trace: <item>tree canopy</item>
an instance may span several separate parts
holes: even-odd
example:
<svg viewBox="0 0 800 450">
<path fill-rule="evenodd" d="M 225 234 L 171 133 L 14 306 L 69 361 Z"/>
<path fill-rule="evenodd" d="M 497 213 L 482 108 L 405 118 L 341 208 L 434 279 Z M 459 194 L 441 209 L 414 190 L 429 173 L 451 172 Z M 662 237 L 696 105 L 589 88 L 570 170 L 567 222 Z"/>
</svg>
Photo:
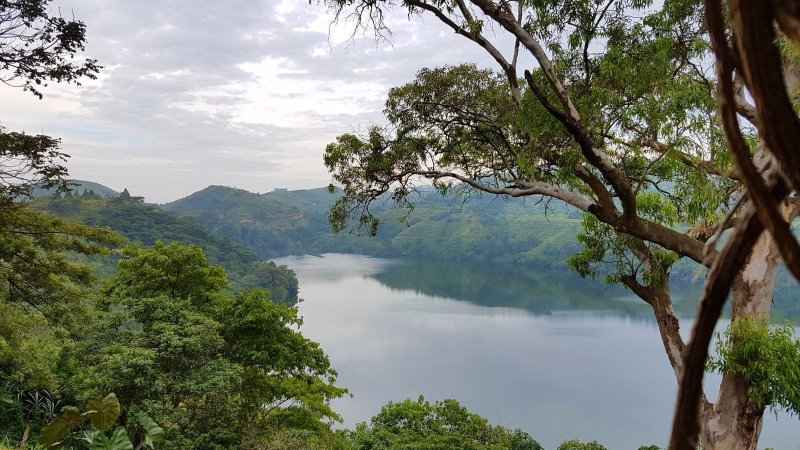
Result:
<svg viewBox="0 0 800 450">
<path fill-rule="evenodd" d="M 13 201 L 30 197 L 35 188 L 56 189 L 64 192 L 68 188 L 67 169 L 64 164 L 69 156 L 61 151 L 59 140 L 45 135 L 30 135 L 23 132 L 10 132 L 0 125 L 0 198 L 6 204 Z"/>
<path fill-rule="evenodd" d="M 49 0 L 1 0 L 0 5 L 0 81 L 8 85 L 19 86 L 40 98 L 44 97 L 40 88 L 47 86 L 49 81 L 78 83 L 82 77 L 94 79 L 100 68 L 96 60 L 90 59 L 76 60 L 75 55 L 84 50 L 86 29 L 84 23 L 73 18 L 69 19 L 62 17 L 61 12 L 50 11 Z"/>
<path fill-rule="evenodd" d="M 245 435 L 264 440 L 276 429 L 311 429 L 323 435 L 331 433 L 329 423 L 340 418 L 329 406 L 330 400 L 344 395 L 348 391 L 335 385 L 336 373 L 319 345 L 297 331 L 302 322 L 294 308 L 272 302 L 267 291 L 251 290 L 228 295 L 221 290 L 228 286 L 224 270 L 209 264 L 199 247 L 157 243 L 153 248 L 137 248 L 121 261 L 119 274 L 107 282 L 106 289 L 97 296 L 93 320 L 86 324 L 71 356 L 80 369 L 69 382 L 70 394 L 78 399 L 98 398 L 105 392 L 114 392 L 129 415 L 123 415 L 121 426 L 136 412 L 143 411 L 164 427 L 171 448 L 227 448 L 238 445 Z"/>
<path fill-rule="evenodd" d="M 355 450 L 428 449 L 435 450 L 542 450 L 541 446 L 525 432 L 489 425 L 486 419 L 469 411 L 455 400 L 449 399 L 432 403 L 420 397 L 416 400 L 409 399 L 399 402 L 389 402 L 367 423 L 360 423 L 351 431 L 344 433 Z"/>
</svg>

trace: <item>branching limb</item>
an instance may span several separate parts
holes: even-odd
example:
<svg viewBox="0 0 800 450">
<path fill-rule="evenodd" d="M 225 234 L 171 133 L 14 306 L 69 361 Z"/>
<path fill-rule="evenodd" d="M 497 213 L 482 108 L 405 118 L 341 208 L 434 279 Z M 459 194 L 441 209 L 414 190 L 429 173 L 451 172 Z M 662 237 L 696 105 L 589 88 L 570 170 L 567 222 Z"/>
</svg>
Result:
<svg viewBox="0 0 800 450">
<path fill-rule="evenodd" d="M 741 216 L 735 229 L 723 249 L 717 256 L 708 275 L 685 361 L 686 370 L 679 385 L 679 391 L 669 449 L 678 450 L 691 450 L 696 447 L 699 430 L 699 400 L 702 390 L 702 380 L 710 342 L 733 279 L 744 265 L 755 243 L 765 228 L 770 229 L 784 257 L 791 256 L 783 246 L 787 244 L 793 253 L 797 243 L 791 235 L 786 236 L 783 227 L 789 228 L 775 207 L 789 192 L 781 177 L 767 177 L 769 188 L 753 165 L 749 150 L 741 135 L 736 114 L 735 89 L 731 79 L 734 63 L 726 38 L 721 5 L 718 0 L 706 0 L 706 14 L 712 46 L 716 56 L 719 85 L 718 101 L 727 139 L 741 171 L 752 202 Z M 774 136 L 776 126 L 791 130 L 798 123 L 794 110 L 786 111 L 779 100 L 759 98 L 769 91 L 786 99 L 784 86 L 764 86 L 762 76 L 773 79 L 776 60 L 779 69 L 779 57 L 773 45 L 774 37 L 768 3 L 731 0 L 737 49 L 756 102 L 762 137 L 770 150 L 784 163 L 780 157 L 786 149 L 785 135 Z M 762 73 L 763 67 L 751 67 L 756 55 L 764 66 L 772 66 L 772 73 Z M 777 110 L 763 111 L 770 105 L 776 106 Z M 782 166 L 783 171 L 790 170 L 790 166 Z M 746 4 L 747 14 L 741 10 Z"/>
<path fill-rule="evenodd" d="M 623 206 L 623 212 L 627 220 L 632 221 L 636 216 L 636 205 L 635 194 L 627 177 L 611 161 L 608 156 L 596 147 L 591 136 L 578 120 L 557 110 L 549 101 L 537 84 L 529 71 L 525 71 L 525 78 L 532 91 L 544 108 L 565 127 L 578 144 L 583 155 L 590 164 L 598 169 L 613 187 Z"/>
<path fill-rule="evenodd" d="M 428 3 L 418 0 L 407 0 L 406 3 L 411 6 L 417 8 L 430 12 L 436 16 L 439 20 L 452 29 L 458 34 L 474 42 L 486 50 L 495 60 L 499 64 L 506 76 L 514 99 L 517 104 L 521 104 L 522 99 L 521 90 L 518 81 L 515 67 L 516 61 L 513 64 L 509 62 L 495 46 L 483 36 L 482 32 L 475 30 L 468 30 L 457 24 L 446 14 L 440 9 Z M 474 20 L 471 15 L 463 0 L 457 0 L 458 6 L 467 22 L 473 22 Z"/>
</svg>

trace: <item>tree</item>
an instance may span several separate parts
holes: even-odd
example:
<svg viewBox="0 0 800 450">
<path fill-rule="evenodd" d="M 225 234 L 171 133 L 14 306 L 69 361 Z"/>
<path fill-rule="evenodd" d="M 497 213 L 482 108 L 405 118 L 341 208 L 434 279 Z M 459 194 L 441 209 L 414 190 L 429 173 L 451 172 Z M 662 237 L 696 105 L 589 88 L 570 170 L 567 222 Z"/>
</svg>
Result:
<svg viewBox="0 0 800 450">
<path fill-rule="evenodd" d="M 128 249 L 119 264 L 119 274 L 108 282 L 98 301 L 97 320 L 87 326 L 77 351 L 82 371 L 73 382 L 74 395 L 80 399 L 94 398 L 113 391 L 130 412 L 144 411 L 164 426 L 171 448 L 240 448 L 246 437 L 251 442 L 285 430 L 300 431 L 318 436 L 331 435 L 330 423 L 340 418 L 329 406 L 330 400 L 345 395 L 348 391 L 335 385 L 336 373 L 330 366 L 330 361 L 318 344 L 305 338 L 297 329 L 302 323 L 295 308 L 273 303 L 267 291 L 253 290 L 230 295 L 223 291 L 228 285 L 224 269 L 210 265 L 199 246 L 156 243 L 155 247 Z M 125 425 L 128 416 L 124 411 L 120 424 Z"/>
<path fill-rule="evenodd" d="M 205 256 L 202 248 L 196 245 L 184 245 L 177 242 L 166 243 L 157 240 L 153 248 L 129 247 L 123 250 L 124 258 L 119 261 L 119 272 L 109 283 L 109 293 L 113 296 L 124 298 L 151 297 L 161 295 L 165 295 L 174 300 L 189 300 L 198 304 L 210 301 L 210 296 L 222 289 L 228 288 L 229 284 L 224 269 L 220 266 L 211 266 Z"/>
<path fill-rule="evenodd" d="M 50 0 L 1 0 L 0 5 L 0 81 L 8 85 L 19 86 L 40 98 L 43 96 L 39 89 L 50 81 L 79 84 L 79 79 L 85 77 L 94 79 L 100 68 L 96 60 L 90 59 L 75 61 L 76 54 L 84 49 L 86 28 L 83 22 L 74 19 L 68 20 L 47 10 Z"/>
<path fill-rule="evenodd" d="M 792 144 L 800 134 L 800 124 L 794 102 L 797 87 L 797 58 L 786 58 L 794 52 L 786 48 L 784 39 L 775 32 L 778 28 L 796 47 L 800 40 L 800 19 L 795 2 L 766 3 L 734 0 L 728 2 L 729 19 L 724 18 L 722 1 L 705 1 L 706 18 L 715 55 L 719 83 L 717 91 L 725 135 L 747 189 L 746 194 L 751 200 L 739 217 L 733 235 L 716 259 L 709 274 L 686 358 L 688 369 L 681 380 L 670 447 L 684 450 L 694 448 L 698 425 L 698 407 L 703 373 L 701 367 L 706 359 L 711 336 L 726 299 L 731 282 L 730 275 L 745 265 L 751 252 L 757 252 L 760 238 L 776 240 L 783 259 L 796 278 L 800 281 L 800 245 L 789 229 L 785 212 L 787 201 L 795 200 L 800 187 L 800 160 Z M 751 153 L 742 135 L 738 117 L 745 117 L 759 130 L 759 161 L 751 161 Z M 746 88 L 755 103 L 750 105 L 743 94 Z M 739 346 L 743 344 L 734 342 L 732 352 Z"/>
<path fill-rule="evenodd" d="M 621 282 L 652 307 L 667 356 L 679 381 L 684 376 L 686 348 L 670 298 L 669 273 L 673 263 L 683 256 L 709 267 L 718 253 L 715 247 L 721 233 L 731 225 L 732 204 L 744 202 L 740 173 L 732 166 L 713 92 L 715 80 L 707 66 L 710 49 L 699 2 L 688 0 L 658 4 L 648 1 L 545 1 L 522 2 L 410 0 L 403 3 L 411 17 L 431 15 L 490 54 L 501 68 L 500 76 L 468 66 L 421 70 L 414 82 L 390 91 L 385 110 L 389 128 L 372 128 L 367 136 L 343 135 L 327 147 L 324 161 L 345 194 L 329 212 L 334 229 L 341 230 L 350 218 L 374 232 L 379 223 L 368 208 L 373 201 L 386 195 L 402 206 L 411 206 L 415 183 L 426 178 L 441 190 L 472 189 L 511 197 L 542 196 L 560 200 L 586 213 L 581 241 L 585 248 L 569 261 L 583 275 L 594 275 L 602 262 L 611 262 L 614 269 L 607 281 Z M 704 448 L 751 448 L 757 440 L 763 412 L 746 393 L 749 385 L 734 374 L 723 375 L 722 394 L 714 404 L 699 395 Z M 733 318 L 768 315 L 779 256 L 778 246 L 767 235 L 756 244 L 757 251 L 742 259 L 745 269 L 728 273 L 733 281 Z M 392 2 L 326 1 L 339 18 L 348 17 L 380 34 L 385 31 L 384 14 Z M 508 32 L 514 43 L 508 58 L 482 32 L 490 23 L 494 33 Z M 539 65 L 520 80 L 516 69 L 520 51 L 527 51 Z M 710 430 L 713 421 L 736 424 L 728 428 Z M 745 127 L 745 138 L 755 141 L 755 129 Z M 757 161 L 764 152 L 747 153 Z"/>
<path fill-rule="evenodd" d="M 77 262 L 69 258 L 67 252 L 85 255 L 103 255 L 109 252 L 108 247 L 121 244 L 122 238 L 109 230 L 96 228 L 69 222 L 29 208 L 13 208 L 0 214 L 0 276 L 3 282 L 0 288 L 3 303 L 25 305 L 38 311 L 57 323 L 69 317 L 72 312 L 79 308 L 88 287 L 96 280 L 88 264 Z"/>
<path fill-rule="evenodd" d="M 119 245 L 122 239 L 111 231 L 67 222 L 31 208 L 9 202 L 8 206 L 0 211 L 0 321 L 0 384 L 22 397 L 38 395 L 45 389 L 57 391 L 72 372 L 70 350 L 74 344 L 73 339 L 88 316 L 85 301 L 95 280 L 91 267 L 85 263 L 77 262 L 75 256 L 89 257 L 108 253 L 108 247 Z M 32 423 L 28 420 L 13 426 L 26 440 Z"/>
<path fill-rule="evenodd" d="M 0 198 L 4 203 L 29 197 L 34 188 L 50 189 L 55 188 L 57 192 L 64 191 L 68 189 L 67 170 L 63 164 L 69 156 L 61 152 L 58 140 L 45 135 L 28 135 L 24 133 L 6 131 L 4 127 L 0 126 Z"/>
<path fill-rule="evenodd" d="M 0 249 L 0 277 L 3 281 L 0 290 L 3 303 L 22 305 L 37 310 L 48 318 L 58 321 L 70 316 L 78 304 L 83 289 L 91 284 L 93 277 L 88 266 L 70 261 L 64 253 L 69 252 L 86 255 L 97 255 L 107 252 L 107 247 L 120 244 L 122 238 L 108 231 L 67 222 L 27 208 L 20 202 L 30 198 L 35 187 L 68 191 L 67 170 L 64 164 L 69 156 L 61 151 L 59 140 L 48 136 L 11 132 L 0 126 Z M 84 48 L 85 28 L 82 22 L 55 17 L 47 11 L 48 0 L 1 0 L 0 5 L 0 80 L 9 85 L 19 81 L 22 87 L 41 97 L 38 87 L 49 80 L 61 82 L 76 82 L 83 76 L 92 78 L 99 68 L 94 61 L 73 62 L 75 55 Z"/>
<path fill-rule="evenodd" d="M 440 450 L 542 450 L 541 446 L 526 433 L 519 430 L 511 430 L 498 426 L 489 425 L 487 419 L 469 411 L 455 400 L 449 399 L 430 403 L 421 396 L 415 401 L 410 399 L 399 402 L 389 402 L 371 419 L 370 423 L 360 423 L 352 430 L 344 433 L 355 450 L 387 450 L 404 448 Z"/>
</svg>

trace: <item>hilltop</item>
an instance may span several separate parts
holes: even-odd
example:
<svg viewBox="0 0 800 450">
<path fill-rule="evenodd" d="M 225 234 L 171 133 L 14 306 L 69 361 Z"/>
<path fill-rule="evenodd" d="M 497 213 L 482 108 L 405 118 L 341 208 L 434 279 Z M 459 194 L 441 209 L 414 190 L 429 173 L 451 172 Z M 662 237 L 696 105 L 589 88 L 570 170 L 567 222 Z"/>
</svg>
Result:
<svg viewBox="0 0 800 450">
<path fill-rule="evenodd" d="M 304 190 L 278 190 L 262 194 L 221 186 L 211 186 L 189 196 L 160 206 L 166 210 L 194 218 L 204 225 L 252 249 L 260 256 L 266 258 L 289 254 L 336 252 L 357 253 L 380 256 L 419 256 L 512 262 L 528 266 L 564 267 L 564 259 L 579 248 L 575 237 L 580 229 L 580 219 L 559 205 L 546 205 L 530 200 L 507 200 L 491 197 L 444 197 L 433 191 L 423 191 L 415 202 L 415 207 L 404 223 L 397 222 L 407 212 L 395 209 L 389 200 L 376 208 L 383 222 L 374 238 L 352 230 L 335 235 L 331 233 L 327 217 L 328 209 L 337 197 L 324 188 Z"/>
<path fill-rule="evenodd" d="M 286 303 L 296 303 L 298 290 L 296 277 L 289 268 L 265 261 L 245 246 L 236 243 L 226 236 L 211 230 L 189 217 L 181 217 L 142 202 L 139 197 L 124 196 L 104 197 L 96 193 L 113 191 L 95 183 L 86 184 L 81 194 L 71 193 L 65 196 L 51 196 L 42 198 L 35 204 L 42 209 L 61 217 L 90 225 L 109 228 L 118 232 L 130 240 L 148 246 L 152 245 L 158 240 L 169 242 L 174 241 L 201 246 L 210 262 L 224 267 L 234 290 L 261 288 L 271 290 L 275 301 Z M 94 261 L 101 275 L 108 275 L 116 271 L 116 258 L 104 258 Z"/>
</svg>

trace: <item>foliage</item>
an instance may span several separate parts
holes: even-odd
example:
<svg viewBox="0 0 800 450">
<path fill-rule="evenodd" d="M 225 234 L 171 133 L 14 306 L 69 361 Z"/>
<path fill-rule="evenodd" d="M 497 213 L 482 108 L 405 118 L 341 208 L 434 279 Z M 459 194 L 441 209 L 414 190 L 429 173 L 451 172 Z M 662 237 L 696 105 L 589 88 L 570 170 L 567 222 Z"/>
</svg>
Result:
<svg viewBox="0 0 800 450">
<path fill-rule="evenodd" d="M 779 326 L 770 326 L 767 322 L 750 318 L 741 318 L 731 323 L 725 332 L 717 334 L 716 355 L 708 359 L 707 369 L 714 372 L 727 372 L 739 375 L 748 382 L 748 395 L 760 409 L 768 406 L 776 410 L 781 409 L 796 415 L 800 415 L 800 352 L 800 340 L 796 337 L 794 329 L 789 323 Z"/>
<path fill-rule="evenodd" d="M 114 394 L 110 394 L 102 399 L 90 399 L 87 403 L 87 411 L 82 414 L 78 408 L 72 407 L 65 407 L 60 415 L 56 417 L 47 425 L 43 428 L 39 437 L 39 442 L 48 447 L 61 447 L 65 446 L 72 433 L 88 421 L 98 430 L 107 431 L 116 423 L 120 413 L 120 405 Z"/>
<path fill-rule="evenodd" d="M 165 431 L 158 424 L 145 414 L 142 412 L 136 413 L 136 418 L 139 424 L 143 429 L 144 445 L 149 448 L 154 448 L 156 444 L 161 443 L 165 441 Z"/>
<path fill-rule="evenodd" d="M 73 195 L 66 197 L 56 193 L 54 197 L 44 192 L 36 205 L 59 216 L 92 225 L 110 228 L 121 233 L 129 239 L 145 245 L 153 245 L 159 240 L 166 242 L 179 242 L 202 246 L 204 252 L 212 263 L 224 266 L 229 275 L 233 290 L 260 288 L 271 290 L 273 300 L 289 304 L 296 302 L 298 290 L 296 276 L 286 267 L 263 261 L 250 250 L 217 233 L 212 232 L 188 217 L 178 217 L 153 206 L 128 198 L 108 198 L 93 193 L 94 189 L 105 191 L 103 186 L 81 182 L 77 190 L 83 189 L 81 195 Z M 109 276 L 116 272 L 115 259 L 110 258 L 102 260 L 92 260 L 100 273 Z M 88 185 L 92 190 L 84 189 L 83 184 Z"/>
<path fill-rule="evenodd" d="M 45 316 L 29 309 L 26 305 L 14 304 L 0 304 L 0 369 L 1 379 L 19 389 L 55 389 L 59 388 L 58 363 L 64 344 L 64 333 L 57 328 L 50 327 Z"/>
<path fill-rule="evenodd" d="M 70 316 L 84 294 L 84 289 L 95 280 L 89 266 L 70 261 L 64 252 L 72 252 L 84 255 L 103 255 L 109 252 L 108 247 L 120 244 L 122 239 L 111 231 L 62 220 L 54 216 L 17 205 L 8 207 L 0 217 L 0 277 L 7 281 L 0 289 L 3 302 L 10 304 L 24 304 L 36 309 L 50 319 L 59 322 Z"/>
<path fill-rule="evenodd" d="M 123 257 L 119 262 L 119 273 L 109 281 L 110 286 L 109 295 L 122 298 L 152 297 L 165 294 L 172 300 L 190 300 L 195 303 L 209 302 L 211 293 L 230 287 L 224 270 L 221 266 L 211 266 L 200 247 L 183 245 L 175 242 L 167 244 L 157 240 L 153 248 L 128 247 L 123 250 Z"/>
<path fill-rule="evenodd" d="M 568 440 L 559 445 L 558 450 L 607 450 L 605 447 L 595 441 L 584 443 L 577 440 Z"/>
<path fill-rule="evenodd" d="M 88 59 L 76 62 L 75 56 L 84 49 L 86 28 L 83 22 L 76 20 L 68 20 L 49 11 L 50 0 L 2 0 L 0 4 L 0 82 L 11 85 L 20 81 L 22 88 L 42 99 L 41 86 L 47 86 L 48 81 L 77 83 L 83 77 L 94 79 L 99 69 L 96 60 Z"/>
<path fill-rule="evenodd" d="M 30 135 L 20 132 L 8 132 L 5 127 L 0 126 L 0 197 L 5 203 L 21 198 L 29 197 L 35 188 L 66 190 L 68 186 L 67 178 L 67 170 L 64 164 L 69 155 L 61 153 L 59 140 L 45 135 Z M 0 15 L 2 15 L 2 6 L 0 6 Z M 8 203 L 2 205 L 8 207 Z"/>
<path fill-rule="evenodd" d="M 489 425 L 486 419 L 470 412 L 456 401 L 451 399 L 430 403 L 421 396 L 415 401 L 410 399 L 400 402 L 390 402 L 383 406 L 380 412 L 372 418 L 369 424 L 360 422 L 354 430 L 344 432 L 354 449 L 373 450 L 406 449 L 457 450 L 542 450 L 541 446 L 527 434 L 519 430 L 509 430 L 502 427 Z"/>
<path fill-rule="evenodd" d="M 590 214 L 584 214 L 582 222 L 583 229 L 577 236 L 577 240 L 584 246 L 581 250 L 567 258 L 567 264 L 583 277 L 596 278 L 600 273 L 607 272 L 604 281 L 609 284 L 619 283 L 625 278 L 636 279 L 641 285 L 657 285 L 665 282 L 668 275 L 679 258 L 678 254 L 664 249 L 656 245 L 628 235 L 616 233 L 612 227 L 600 221 L 594 216 Z M 643 264 L 631 250 L 631 248 L 648 255 L 647 264 Z"/>
<path fill-rule="evenodd" d="M 91 440 L 90 445 L 90 450 L 133 450 L 133 445 L 130 441 L 124 428 L 118 427 L 109 436 L 102 432 L 93 434 L 88 438 Z"/>
<path fill-rule="evenodd" d="M 38 441 L 47 448 L 61 448 L 78 444 L 84 440 L 90 450 L 133 450 L 133 445 L 130 439 L 128 430 L 120 426 L 111 431 L 120 416 L 121 408 L 116 396 L 112 393 L 101 399 L 89 399 L 86 404 L 86 411 L 82 413 L 76 407 L 65 407 L 62 412 L 43 428 Z M 140 437 L 141 443 L 136 448 L 154 448 L 154 444 L 164 441 L 164 431 L 151 419 L 146 415 L 140 412 L 136 416 L 144 431 Z M 89 427 L 84 426 L 88 423 Z"/>
<path fill-rule="evenodd" d="M 228 283 L 223 269 L 209 265 L 199 247 L 158 243 L 152 248 L 137 248 L 128 253 L 131 259 L 121 259 L 119 274 L 106 283 L 106 297 L 100 299 L 96 322 L 86 329 L 87 338 L 80 344 L 78 354 L 82 372 L 73 381 L 77 397 L 87 398 L 112 389 L 131 411 L 144 411 L 164 426 L 165 435 L 173 448 L 228 448 L 236 446 L 251 426 L 263 431 L 278 428 L 313 429 L 322 434 L 330 433 L 329 421 L 339 419 L 328 404 L 330 400 L 344 395 L 347 391 L 334 385 L 336 374 L 330 367 L 330 361 L 318 345 L 302 336 L 296 328 L 302 323 L 295 309 L 272 302 L 267 291 L 252 290 L 230 295 L 221 292 Z"/>
<path fill-rule="evenodd" d="M 217 312 L 217 320 L 222 326 L 222 335 L 226 344 L 226 353 L 230 359 L 244 367 L 243 402 L 249 404 L 247 409 L 255 413 L 255 418 L 268 415 L 272 409 L 288 402 L 290 406 L 312 411 L 320 417 L 340 418 L 322 399 L 341 397 L 347 391 L 333 386 L 337 373 L 330 368 L 330 361 L 318 344 L 306 338 L 294 330 L 303 324 L 296 309 L 272 303 L 264 291 L 252 290 L 237 294 Z"/>
</svg>

